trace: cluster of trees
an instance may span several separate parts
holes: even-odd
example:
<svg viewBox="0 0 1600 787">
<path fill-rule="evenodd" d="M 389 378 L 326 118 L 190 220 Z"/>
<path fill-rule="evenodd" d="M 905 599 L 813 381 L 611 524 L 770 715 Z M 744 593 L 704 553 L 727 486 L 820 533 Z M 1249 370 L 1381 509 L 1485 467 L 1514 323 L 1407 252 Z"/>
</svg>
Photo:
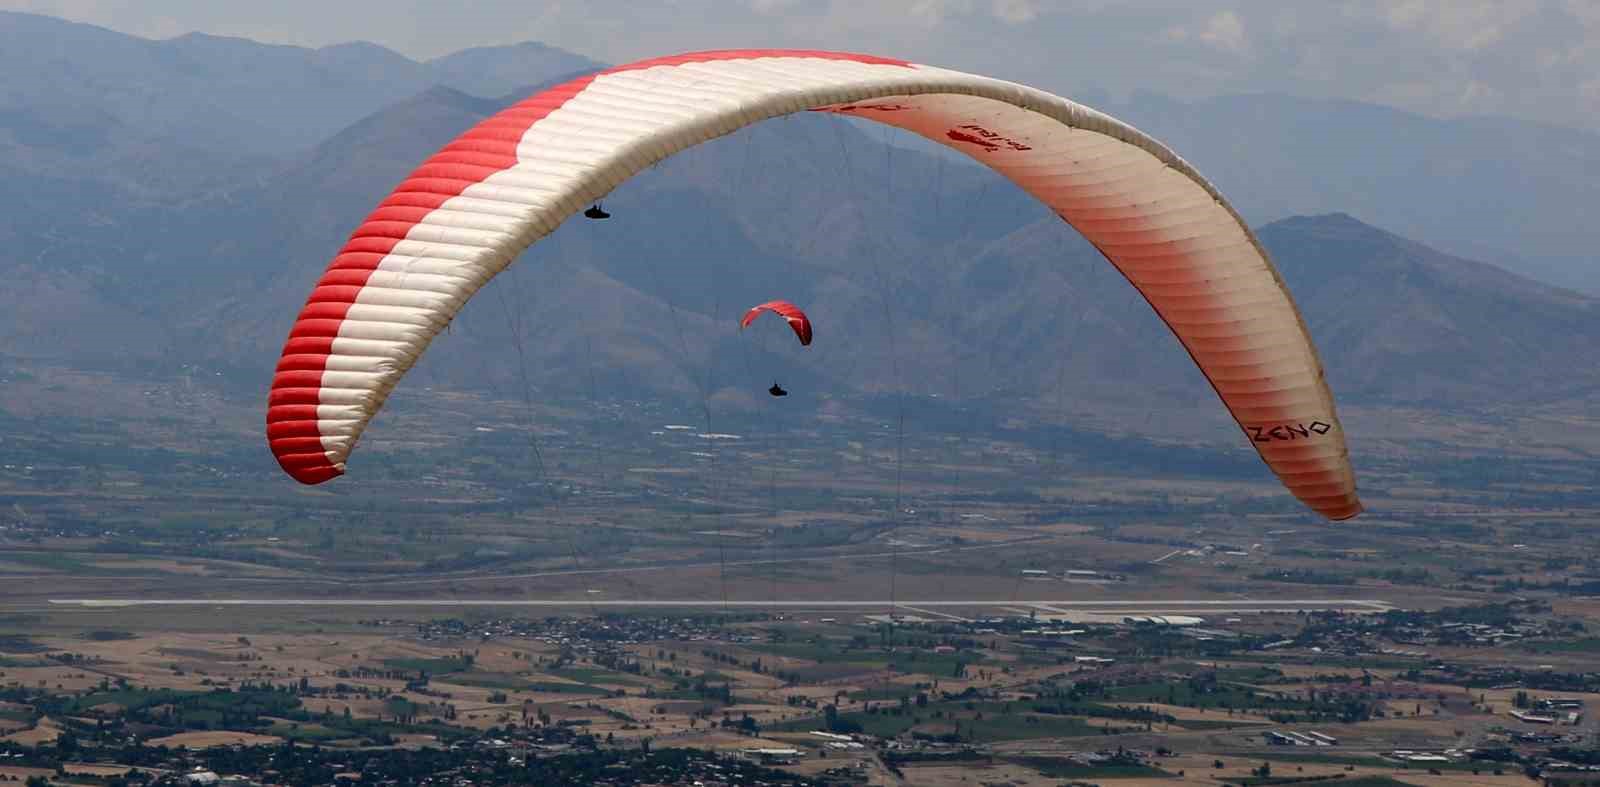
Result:
<svg viewBox="0 0 1600 787">
<path fill-rule="evenodd" d="M 359 772 L 364 780 L 410 787 L 465 778 L 482 785 L 606 783 L 619 786 L 665 783 L 688 783 L 713 777 L 738 783 L 760 783 L 797 787 L 816 784 L 811 780 L 748 763 L 723 759 L 713 752 L 679 749 L 600 749 L 592 736 L 555 728 L 540 741 L 573 743 L 575 750 L 561 756 L 513 763 L 505 750 L 479 747 L 401 749 L 367 752 L 306 746 L 217 747 L 195 751 L 131 746 L 103 751 L 106 759 L 137 766 L 130 774 L 107 781 L 108 786 L 125 787 L 146 782 L 149 772 L 139 769 L 157 767 L 179 773 L 197 767 L 223 774 L 237 774 L 258 778 L 266 771 L 276 771 L 275 781 L 293 784 L 334 784 L 336 772 Z M 63 763 L 86 752 L 55 747 L 30 749 L 26 765 L 60 769 Z M 487 735 L 508 735 L 491 729 Z"/>
<path fill-rule="evenodd" d="M 1370 719 L 1376 711 L 1376 704 L 1365 694 L 1311 690 L 1302 696 L 1273 691 L 1261 691 L 1252 686 L 1220 680 L 1215 671 L 1204 671 L 1185 676 L 1169 676 L 1165 680 L 1151 681 L 1147 676 L 1126 684 L 1088 680 L 1075 682 L 1068 688 L 1052 687 L 1042 692 L 1038 697 L 1064 709 L 1084 707 L 1087 700 L 1102 700 L 1098 708 L 1078 715 L 1104 715 L 1117 712 L 1115 708 L 1106 706 L 1105 701 L 1160 702 L 1174 706 L 1219 709 L 1231 716 L 1237 710 L 1264 710 L 1271 719 L 1282 722 L 1338 720 L 1347 723 Z M 1165 719 L 1136 719 L 1148 722 Z"/>
<path fill-rule="evenodd" d="M 1095 703 L 1033 703 L 1030 708 L 1035 712 L 1056 715 L 1084 716 L 1115 719 L 1139 722 L 1148 725 L 1158 723 L 1173 723 L 1178 720 L 1174 716 L 1145 708 L 1120 705 L 1107 705 Z"/>
</svg>

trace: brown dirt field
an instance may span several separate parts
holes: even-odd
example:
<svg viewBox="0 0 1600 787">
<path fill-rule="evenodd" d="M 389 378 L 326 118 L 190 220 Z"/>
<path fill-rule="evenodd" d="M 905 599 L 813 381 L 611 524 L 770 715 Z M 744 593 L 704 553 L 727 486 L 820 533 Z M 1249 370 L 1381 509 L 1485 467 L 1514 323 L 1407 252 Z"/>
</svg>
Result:
<svg viewBox="0 0 1600 787">
<path fill-rule="evenodd" d="M 208 679 L 215 685 L 232 685 L 243 679 L 287 681 L 308 677 L 320 685 L 331 685 L 334 681 L 400 690 L 403 682 L 377 679 L 340 679 L 332 676 L 335 670 L 359 665 L 380 666 L 383 658 L 394 656 L 446 656 L 448 651 L 386 647 L 392 638 L 367 635 L 342 636 L 338 638 L 251 634 L 249 646 L 239 642 L 236 634 L 216 635 L 171 632 L 139 639 L 102 642 L 84 641 L 69 637 L 53 638 L 45 643 L 53 649 L 64 649 L 104 658 L 95 668 L 149 688 L 204 690 Z M 8 669 L 8 677 L 32 684 L 42 679 L 51 684 L 83 688 L 98 682 L 101 676 L 70 666 Z M 237 661 L 239 654 L 251 654 L 261 660 Z M 172 673 L 171 666 L 177 664 L 185 672 L 181 675 Z"/>
<path fill-rule="evenodd" d="M 1006 540 L 1014 537 L 1014 534 L 991 528 L 977 526 L 963 527 L 941 528 L 941 535 L 959 537 L 970 543 L 979 544 Z M 1078 532 L 1073 530 L 1063 531 L 1063 535 Z M 996 514 L 990 514 L 998 519 L 1002 515 Z"/>
<path fill-rule="evenodd" d="M 357 718 L 376 718 L 382 713 L 385 705 L 383 700 L 354 697 L 347 699 L 321 698 L 309 697 L 302 700 L 303 704 L 309 712 L 316 713 L 331 712 L 335 714 L 342 714 L 345 708 L 349 708 L 352 715 Z"/>
<path fill-rule="evenodd" d="M 93 561 L 87 564 L 97 568 L 124 571 L 132 573 L 151 572 L 200 576 L 217 573 L 205 566 L 191 563 L 185 564 L 169 560 L 108 559 Z"/>
<path fill-rule="evenodd" d="M 794 765 L 785 767 L 785 770 L 807 776 L 815 776 L 825 770 L 832 768 L 863 766 L 858 768 L 858 772 L 866 775 L 868 785 L 896 785 L 908 783 L 894 778 L 884 770 L 876 758 L 866 757 L 853 758 L 836 753 L 825 759 L 820 758 L 813 754 L 804 757 Z M 972 787 L 977 782 L 968 782 L 965 787 Z"/>
<path fill-rule="evenodd" d="M 768 723 L 781 716 L 800 715 L 796 709 L 782 704 L 756 704 L 752 703 L 726 706 L 723 710 L 731 714 L 736 720 L 743 714 L 747 713 L 759 722 Z"/>
<path fill-rule="evenodd" d="M 112 764 L 86 763 L 69 763 L 62 765 L 69 775 L 83 775 L 105 777 L 120 776 L 131 770 L 132 766 Z"/>
<path fill-rule="evenodd" d="M 437 737 L 432 735 L 416 734 L 401 734 L 393 736 L 398 748 L 411 749 L 440 746 Z"/>
<path fill-rule="evenodd" d="M 542 643 L 531 643 L 527 646 L 520 646 L 520 643 L 490 646 L 490 642 L 475 648 L 474 670 L 481 671 L 513 674 L 531 669 L 537 666 L 537 657 L 532 662 L 517 658 L 515 653 L 543 653 Z"/>
<path fill-rule="evenodd" d="M 281 743 L 282 739 L 276 736 L 264 735 L 243 732 L 221 731 L 206 731 L 181 733 L 147 741 L 145 746 L 166 746 L 170 747 L 185 746 L 191 749 L 198 749 L 237 744 L 246 746 L 263 745 L 271 745 Z"/>
<path fill-rule="evenodd" d="M 1009 783 L 1015 785 L 1058 785 L 1062 780 L 1045 778 L 1036 771 L 1017 765 L 996 762 L 993 766 L 979 763 L 958 766 L 940 765 L 902 765 L 902 770 L 906 775 L 906 783 L 926 787 L 973 787 L 973 785 Z M 873 780 L 871 784 L 886 784 L 891 782 Z M 1166 787 L 1171 787 L 1172 780 L 1165 780 Z"/>
<path fill-rule="evenodd" d="M 20 766 L 0 766 L 0 776 L 7 777 L 12 781 L 23 782 L 34 776 L 39 776 L 47 778 L 52 778 L 54 774 L 54 769 L 24 767 Z"/>
<path fill-rule="evenodd" d="M 1492 690 L 1480 690 L 1472 692 L 1474 699 L 1481 693 L 1496 714 L 1505 714 L 1514 708 L 1514 698 L 1518 689 L 1496 689 Z M 1544 691 L 1531 689 L 1526 692 L 1532 699 L 1539 699 L 1555 697 L 1572 697 L 1584 699 L 1587 709 L 1600 708 L 1600 694 L 1592 693 Z"/>
<path fill-rule="evenodd" d="M 1039 532 L 1062 535 L 1087 533 L 1093 530 L 1094 526 L 1061 522 L 1030 527 L 1029 530 Z"/>
<path fill-rule="evenodd" d="M 37 745 L 41 743 L 52 742 L 60 735 L 62 729 L 52 720 L 47 717 L 41 719 L 35 728 L 12 734 L 0 739 L 6 741 L 29 746 Z"/>
<path fill-rule="evenodd" d="M 1145 708 L 1169 715 L 1181 720 L 1226 721 L 1236 721 L 1242 723 L 1266 721 L 1266 715 L 1262 713 L 1236 710 L 1230 717 L 1225 710 L 1212 709 L 1208 711 L 1202 711 L 1198 708 L 1169 705 L 1158 703 L 1137 703 L 1132 706 Z"/>
<path fill-rule="evenodd" d="M 1283 672 L 1285 676 L 1310 679 L 1318 675 L 1342 675 L 1357 676 L 1361 675 L 1361 670 L 1356 668 L 1322 667 L 1314 665 L 1279 664 L 1275 666 Z M 1250 667 L 1261 666 L 1257 664 L 1224 662 L 1228 666 Z"/>
<path fill-rule="evenodd" d="M 1170 772 L 1184 771 L 1185 775 L 1180 781 L 1214 785 L 1225 780 L 1233 781 L 1251 776 L 1250 771 L 1265 761 L 1273 762 L 1273 776 L 1302 777 L 1344 774 L 1349 778 L 1371 775 L 1382 775 L 1409 780 L 1417 772 L 1410 770 L 1359 767 L 1347 772 L 1344 765 L 1277 761 L 1272 758 L 1272 752 L 1263 750 L 1258 757 L 1221 756 L 1205 753 L 1188 754 L 1158 761 L 1158 766 Z M 1161 784 L 1169 787 L 1179 780 L 1142 778 L 1136 779 L 1097 779 L 1096 782 L 1121 787 L 1156 787 Z M 1221 769 L 1212 769 L 1212 762 L 1220 758 L 1227 766 Z"/>
<path fill-rule="evenodd" d="M 1441 775 L 1433 775 L 1425 773 L 1418 774 L 1413 771 L 1405 771 L 1389 774 L 1394 778 L 1425 787 L 1454 787 L 1460 785 L 1492 785 L 1499 787 L 1513 785 L 1526 785 L 1531 784 L 1526 777 L 1512 769 L 1500 776 L 1495 776 L 1491 773 L 1473 774 L 1469 772 L 1445 772 Z"/>
<path fill-rule="evenodd" d="M 35 686 L 44 681 L 46 686 L 53 688 L 59 684 L 64 690 L 82 690 L 98 684 L 102 676 L 98 674 L 84 672 L 75 666 L 66 666 L 14 668 L 5 669 L 7 681 L 15 681 L 24 685 Z"/>
<path fill-rule="evenodd" d="M 508 697 L 507 706 L 518 703 L 527 698 L 533 698 L 538 702 L 550 702 L 552 697 L 557 697 L 567 700 L 573 699 L 574 695 L 555 693 L 541 693 L 474 686 L 451 682 L 448 676 L 430 679 L 430 689 L 447 692 L 452 695 L 451 701 L 463 710 L 469 705 L 475 708 L 482 707 L 494 707 L 488 701 L 489 695 L 502 690 Z M 552 679 L 548 682 L 555 683 L 566 683 L 571 682 Z M 398 691 L 403 690 L 403 684 L 394 688 Z"/>
</svg>

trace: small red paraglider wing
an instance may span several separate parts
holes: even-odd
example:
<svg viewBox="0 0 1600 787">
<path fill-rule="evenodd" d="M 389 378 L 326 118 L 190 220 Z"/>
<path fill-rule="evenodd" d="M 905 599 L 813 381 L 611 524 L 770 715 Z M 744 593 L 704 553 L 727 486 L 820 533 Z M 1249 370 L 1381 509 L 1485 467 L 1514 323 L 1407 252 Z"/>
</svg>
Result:
<svg viewBox="0 0 1600 787">
<path fill-rule="evenodd" d="M 774 300 L 756 306 L 747 311 L 741 321 L 741 329 L 746 328 L 763 312 L 771 312 L 784 318 L 795 332 L 801 344 L 807 346 L 811 343 L 813 335 L 810 320 L 800 308 L 789 302 L 780 300 Z"/>
</svg>

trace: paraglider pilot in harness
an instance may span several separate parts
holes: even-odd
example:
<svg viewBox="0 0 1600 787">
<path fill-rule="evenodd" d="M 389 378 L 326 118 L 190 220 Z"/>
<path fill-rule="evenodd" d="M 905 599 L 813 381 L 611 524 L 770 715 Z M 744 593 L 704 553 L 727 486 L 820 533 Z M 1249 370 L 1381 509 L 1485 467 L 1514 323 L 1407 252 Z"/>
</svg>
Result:
<svg viewBox="0 0 1600 787">
<path fill-rule="evenodd" d="M 768 390 L 770 396 L 779 397 L 787 396 L 788 392 L 784 389 L 775 381 L 774 383 Z"/>
</svg>

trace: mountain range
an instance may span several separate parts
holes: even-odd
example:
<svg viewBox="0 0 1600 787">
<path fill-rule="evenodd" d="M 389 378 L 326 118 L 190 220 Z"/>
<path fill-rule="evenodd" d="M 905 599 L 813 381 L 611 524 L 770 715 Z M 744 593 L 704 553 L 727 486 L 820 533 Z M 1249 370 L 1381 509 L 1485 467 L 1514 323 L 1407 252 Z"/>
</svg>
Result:
<svg viewBox="0 0 1600 787">
<path fill-rule="evenodd" d="M 988 171 L 914 147 L 851 120 L 805 115 L 760 124 L 665 161 L 608 196 L 609 222 L 570 221 L 479 294 L 414 373 L 433 384 L 463 387 L 530 385 L 549 394 L 630 393 L 747 402 L 774 378 L 812 394 L 880 392 L 1140 408 L 1155 402 L 1219 417 L 1210 390 L 1136 292 L 1071 229 Z M 54 363 L 160 378 L 204 368 L 237 390 L 261 392 L 296 310 L 334 248 L 383 194 L 433 149 L 512 100 L 598 64 L 541 44 L 476 49 L 421 63 L 368 43 L 308 49 L 197 35 L 155 42 L 39 16 L 0 13 L 0 175 L 7 179 L 0 218 L 0 362 Z M 1600 228 L 1580 215 L 1600 199 L 1592 178 L 1600 137 L 1499 119 L 1438 121 L 1368 105 L 1244 95 L 1194 103 L 1138 95 L 1103 107 L 1164 139 L 1216 181 L 1248 217 L 1273 220 L 1258 229 L 1303 310 L 1342 401 L 1445 411 L 1573 401 L 1600 405 L 1600 288 L 1586 254 Z M 817 326 L 817 345 L 802 352 L 770 325 L 740 335 L 733 322 L 747 305 L 780 296 L 805 304 Z"/>
<path fill-rule="evenodd" d="M 1374 104 L 1272 95 L 1236 95 L 1186 103 L 1153 94 L 1138 94 L 1123 102 L 1108 101 L 1102 108 L 1167 142 L 1198 166 L 1252 222 L 1269 222 L 1291 215 L 1340 211 L 1459 256 L 1485 260 L 1551 283 L 1600 295 L 1600 258 L 1595 254 L 1597 231 L 1587 217 L 1600 198 L 1600 137 L 1590 132 L 1547 126 L 1506 117 L 1429 118 Z"/>
</svg>

